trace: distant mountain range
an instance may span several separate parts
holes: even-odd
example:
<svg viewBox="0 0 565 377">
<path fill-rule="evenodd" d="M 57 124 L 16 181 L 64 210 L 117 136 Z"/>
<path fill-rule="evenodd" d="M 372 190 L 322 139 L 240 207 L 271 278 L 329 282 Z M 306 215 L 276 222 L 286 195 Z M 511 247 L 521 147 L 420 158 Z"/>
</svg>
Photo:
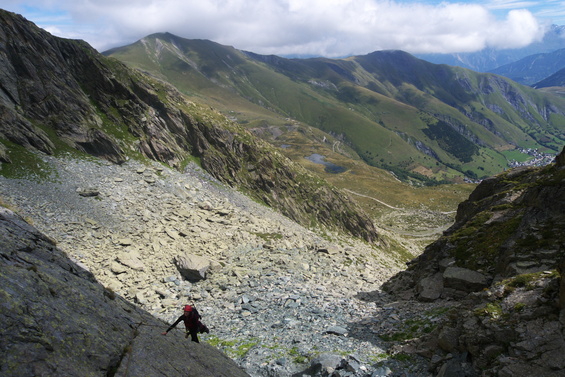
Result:
<svg viewBox="0 0 565 377">
<path fill-rule="evenodd" d="M 452 54 L 420 54 L 415 56 L 437 64 L 445 64 L 467 68 L 480 72 L 489 72 L 504 76 L 524 85 L 529 85 L 537 88 L 563 86 L 563 80 L 558 79 L 564 74 L 549 78 L 560 70 L 565 68 L 565 26 L 553 25 L 541 40 L 523 48 L 506 50 L 497 50 L 488 48 L 474 53 Z"/>
<path fill-rule="evenodd" d="M 502 75 L 522 84 L 527 85 L 531 85 L 537 87 L 543 87 L 536 84 L 552 75 L 565 67 L 565 48 L 548 53 L 542 53 L 528 56 L 517 61 L 497 68 L 489 72 Z M 552 79 L 542 86 L 556 86 L 549 83 L 554 80 Z"/>
<path fill-rule="evenodd" d="M 167 33 L 152 34 L 133 44 L 108 51 L 105 55 L 114 57 L 170 83 L 187 95 L 214 106 L 249 128 L 258 131 L 277 146 L 292 147 L 286 132 L 293 127 L 310 126 L 317 128 L 349 148 L 348 153 L 361 159 L 368 164 L 394 171 L 400 178 L 432 182 L 460 179 L 464 176 L 478 178 L 498 173 L 508 167 L 509 160 L 526 158 L 519 148 L 555 153 L 565 144 L 565 99 L 530 88 L 496 75 L 427 62 L 402 51 L 383 51 L 342 59 L 289 59 L 246 52 L 205 40 L 189 40 Z"/>
<path fill-rule="evenodd" d="M 534 87 L 538 88 L 561 87 L 565 87 L 565 68 L 563 68 L 558 71 L 550 76 L 539 82 L 533 85 Z M 565 91 L 565 89 L 560 91 L 562 92 Z"/>
<path fill-rule="evenodd" d="M 532 55 L 550 53 L 565 48 L 565 26 L 556 25 L 552 25 L 546 33 L 541 41 L 533 43 L 523 48 L 499 50 L 491 48 L 487 48 L 477 52 L 469 53 L 439 54 L 416 54 L 416 56 L 427 61 L 438 64 L 445 64 L 467 68 L 480 72 L 488 72 Z"/>
</svg>

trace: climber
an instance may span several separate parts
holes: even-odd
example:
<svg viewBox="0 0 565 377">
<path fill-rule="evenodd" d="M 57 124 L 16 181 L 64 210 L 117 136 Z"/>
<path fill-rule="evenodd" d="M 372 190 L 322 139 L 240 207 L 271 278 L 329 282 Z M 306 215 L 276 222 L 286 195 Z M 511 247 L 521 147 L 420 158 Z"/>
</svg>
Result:
<svg viewBox="0 0 565 377">
<path fill-rule="evenodd" d="M 204 332 L 209 333 L 208 328 L 202 323 L 200 321 L 201 316 L 198 312 L 196 308 L 190 305 L 184 305 L 184 313 L 161 335 L 165 335 L 178 324 L 183 320 L 186 328 L 185 338 L 188 338 L 189 333 L 191 336 L 191 340 L 195 342 L 199 343 L 198 332 Z"/>
</svg>

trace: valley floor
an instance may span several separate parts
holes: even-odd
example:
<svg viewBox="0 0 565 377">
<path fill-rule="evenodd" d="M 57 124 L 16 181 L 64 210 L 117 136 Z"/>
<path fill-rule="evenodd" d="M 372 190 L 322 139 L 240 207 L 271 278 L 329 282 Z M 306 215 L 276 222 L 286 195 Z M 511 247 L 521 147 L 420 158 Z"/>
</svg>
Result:
<svg viewBox="0 0 565 377">
<path fill-rule="evenodd" d="M 343 360 L 341 366 L 352 375 L 427 376 L 427 361 L 413 355 L 395 354 L 391 346 L 434 324 L 444 311 L 429 304 L 393 301 L 380 291 L 380 285 L 402 268 L 402 263 L 378 249 L 361 242 L 326 232 L 323 236 L 306 229 L 275 212 L 214 181 L 199 168 L 192 166 L 183 174 L 162 167 L 131 162 L 118 166 L 103 162 L 45 157 L 53 168 L 48 180 L 31 175 L 20 179 L 0 178 L 0 199 L 51 238 L 77 263 L 93 273 L 101 283 L 164 321 L 162 329 L 155 329 L 156 336 L 181 314 L 182 305 L 193 302 L 212 332 L 201 336 L 203 340 L 222 349 L 254 376 L 287 376 L 307 369 L 315 358 L 329 364 L 328 354 Z M 212 268 L 205 280 L 191 283 L 183 279 L 174 263 L 175 258 L 193 254 L 201 256 L 211 262 Z M 181 330 L 170 334 L 186 342 Z"/>
</svg>

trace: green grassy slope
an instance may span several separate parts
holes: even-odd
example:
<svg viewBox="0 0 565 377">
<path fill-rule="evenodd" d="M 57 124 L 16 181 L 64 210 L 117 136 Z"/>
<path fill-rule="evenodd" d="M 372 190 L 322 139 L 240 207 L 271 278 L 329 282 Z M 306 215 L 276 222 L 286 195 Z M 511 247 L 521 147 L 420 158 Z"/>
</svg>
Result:
<svg viewBox="0 0 565 377">
<path fill-rule="evenodd" d="M 107 54 L 172 83 L 184 93 L 218 108 L 250 128 L 274 126 L 282 127 L 290 122 L 313 126 L 343 141 L 367 164 L 393 171 L 401 178 L 417 181 L 460 181 L 463 176 L 482 177 L 498 173 L 508 166 L 504 152 L 518 147 L 535 148 L 548 152 L 557 152 L 565 140 L 565 100 L 519 85 L 499 76 L 476 73 L 466 69 L 431 64 L 399 51 L 385 51 L 344 59 L 287 59 L 244 52 L 209 41 L 185 39 L 166 33 L 152 35 L 126 47 L 110 50 Z"/>
</svg>

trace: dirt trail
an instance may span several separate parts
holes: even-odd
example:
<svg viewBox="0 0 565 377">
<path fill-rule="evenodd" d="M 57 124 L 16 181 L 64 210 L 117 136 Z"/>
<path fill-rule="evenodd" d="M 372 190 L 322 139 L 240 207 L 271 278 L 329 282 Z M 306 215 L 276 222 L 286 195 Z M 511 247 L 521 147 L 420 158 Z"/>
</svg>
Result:
<svg viewBox="0 0 565 377">
<path fill-rule="evenodd" d="M 373 197 L 358 193 L 348 189 L 343 189 L 343 190 L 352 194 L 358 196 L 366 198 L 371 199 L 389 208 L 396 210 L 404 210 L 404 209 L 392 206 L 380 200 Z"/>
</svg>

